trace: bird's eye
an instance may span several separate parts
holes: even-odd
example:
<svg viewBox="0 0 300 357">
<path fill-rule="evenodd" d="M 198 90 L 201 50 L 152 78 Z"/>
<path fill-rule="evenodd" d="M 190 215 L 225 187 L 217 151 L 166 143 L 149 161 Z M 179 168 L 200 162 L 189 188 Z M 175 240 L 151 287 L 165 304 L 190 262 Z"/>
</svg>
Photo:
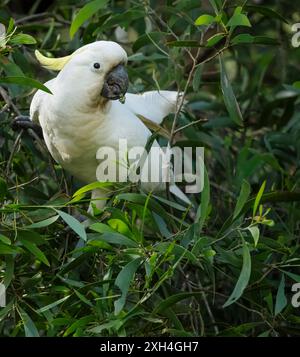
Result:
<svg viewBox="0 0 300 357">
<path fill-rule="evenodd" d="M 95 69 L 99 69 L 100 68 L 100 64 L 96 62 L 96 64 L 95 62 L 93 66 Z"/>
</svg>

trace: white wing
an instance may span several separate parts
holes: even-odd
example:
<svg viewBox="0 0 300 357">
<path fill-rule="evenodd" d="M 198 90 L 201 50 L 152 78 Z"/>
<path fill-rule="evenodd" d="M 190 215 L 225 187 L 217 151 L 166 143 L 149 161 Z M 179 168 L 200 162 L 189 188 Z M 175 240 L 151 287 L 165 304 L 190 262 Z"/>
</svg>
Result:
<svg viewBox="0 0 300 357">
<path fill-rule="evenodd" d="M 128 109 L 132 112 L 137 115 L 141 115 L 157 124 L 160 124 L 166 116 L 176 110 L 176 104 L 178 96 L 178 93 L 174 91 L 150 91 L 143 94 L 136 94 L 126 93 L 126 99 L 125 104 Z"/>
<path fill-rule="evenodd" d="M 39 119 L 40 109 L 42 105 L 43 101 L 46 96 L 49 96 L 49 94 L 41 90 L 38 90 L 35 94 L 31 102 L 30 109 L 30 119 L 34 122 L 38 124 L 39 124 Z M 49 89 L 51 90 L 52 89 L 54 84 L 55 78 L 45 83 L 45 86 Z"/>
</svg>

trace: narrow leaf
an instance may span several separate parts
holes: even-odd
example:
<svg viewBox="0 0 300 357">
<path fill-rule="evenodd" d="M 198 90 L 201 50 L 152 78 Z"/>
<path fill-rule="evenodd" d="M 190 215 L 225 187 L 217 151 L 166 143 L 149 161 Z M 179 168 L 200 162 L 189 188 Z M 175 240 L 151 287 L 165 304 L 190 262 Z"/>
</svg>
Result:
<svg viewBox="0 0 300 357">
<path fill-rule="evenodd" d="M 39 260 L 48 266 L 50 266 L 50 264 L 44 253 L 34 244 L 24 239 L 22 242 L 23 246 L 29 251 Z"/>
<path fill-rule="evenodd" d="M 229 306 L 238 300 L 242 295 L 244 291 L 248 284 L 250 278 L 251 272 L 251 258 L 250 254 L 249 249 L 246 243 L 243 238 L 243 263 L 241 272 L 235 287 L 232 293 L 228 299 L 223 306 L 224 308 Z"/>
<path fill-rule="evenodd" d="M 243 122 L 243 118 L 237 101 L 230 83 L 227 76 L 225 66 L 223 62 L 222 58 L 220 55 L 220 59 L 221 81 L 221 86 L 225 105 L 228 111 L 230 118 L 237 124 L 241 126 Z"/>
<path fill-rule="evenodd" d="M 285 19 L 282 15 L 277 12 L 273 10 L 269 7 L 267 7 L 260 5 L 246 5 L 244 8 L 249 11 L 252 12 L 257 12 L 267 17 L 276 19 L 286 23 L 287 24 L 289 23 L 287 19 Z"/>
<path fill-rule="evenodd" d="M 119 233 L 106 232 L 100 236 L 96 234 L 88 234 L 89 242 L 97 240 L 116 245 L 123 245 L 129 247 L 135 248 L 139 245 L 134 241 Z"/>
<path fill-rule="evenodd" d="M 275 310 L 275 316 L 277 315 L 286 307 L 287 303 L 287 299 L 285 295 L 285 277 L 283 273 L 280 281 L 276 297 Z"/>
<path fill-rule="evenodd" d="M 266 181 L 264 181 L 255 199 L 255 201 L 253 207 L 253 216 L 255 216 L 259 205 L 265 189 L 266 183 Z"/>
<path fill-rule="evenodd" d="M 91 191 L 95 189 L 108 189 L 113 187 L 113 184 L 108 182 L 99 182 L 97 181 L 82 187 L 73 194 L 73 197 L 79 196 L 87 192 Z"/>
<path fill-rule="evenodd" d="M 244 179 L 242 185 L 241 189 L 237 203 L 234 211 L 233 218 L 234 219 L 238 216 L 246 203 L 249 197 L 251 191 L 251 187 L 249 183 L 245 180 Z"/>
<path fill-rule="evenodd" d="M 66 296 L 56 301 L 41 308 L 35 311 L 38 313 L 42 313 L 47 311 L 57 306 L 67 300 L 70 296 L 69 294 L 68 296 Z"/>
<path fill-rule="evenodd" d="M 140 265 L 143 259 L 144 258 L 138 258 L 128 263 L 120 272 L 117 277 L 115 281 L 115 285 L 120 289 L 122 293 L 121 297 L 117 300 L 116 300 L 114 304 L 115 308 L 115 315 L 118 315 L 122 310 L 124 306 L 126 301 L 126 297 L 132 280 L 136 271 Z"/>
<path fill-rule="evenodd" d="M 240 34 L 236 36 L 230 42 L 234 45 L 240 44 L 244 44 L 253 43 L 254 39 L 254 37 L 252 35 L 248 34 Z"/>
<path fill-rule="evenodd" d="M 18 309 L 24 326 L 25 334 L 26 337 L 39 337 L 39 333 L 34 323 L 31 319 L 29 315 L 22 309 L 19 307 Z"/>
<path fill-rule="evenodd" d="M 253 227 L 248 227 L 248 229 L 250 232 L 253 238 L 254 242 L 254 246 L 256 247 L 259 240 L 260 232 L 259 228 L 256 226 L 251 226 Z"/>
<path fill-rule="evenodd" d="M 73 20 L 70 29 L 70 37 L 73 38 L 73 37 L 83 23 L 91 17 L 99 10 L 103 8 L 107 5 L 108 1 L 109 0 L 95 0 L 88 3 L 79 10 L 79 11 Z"/>
<path fill-rule="evenodd" d="M 209 48 L 214 46 L 220 42 L 226 35 L 227 34 L 222 33 L 218 33 L 214 35 L 209 38 L 206 43 L 206 47 L 210 47 Z"/>
<path fill-rule="evenodd" d="M 36 88 L 46 92 L 50 94 L 52 94 L 51 92 L 46 86 L 39 82 L 35 80 L 28 77 L 22 76 L 23 77 L 15 76 L 12 76 L 8 77 L 1 77 L 0 79 L 0 83 L 15 84 L 23 86 L 28 86 L 32 88 Z"/>
<path fill-rule="evenodd" d="M 32 229 L 33 228 L 42 228 L 50 225 L 56 221 L 59 217 L 59 215 L 55 215 L 55 216 L 49 218 L 38 222 L 36 222 L 25 227 L 24 228 L 28 229 L 28 228 Z"/>
<path fill-rule="evenodd" d="M 56 210 L 59 215 L 65 222 L 74 232 L 78 234 L 78 236 L 84 240 L 85 242 L 87 239 L 87 237 L 84 226 L 76 219 L 72 216 L 62 211 L 58 210 Z"/>
</svg>

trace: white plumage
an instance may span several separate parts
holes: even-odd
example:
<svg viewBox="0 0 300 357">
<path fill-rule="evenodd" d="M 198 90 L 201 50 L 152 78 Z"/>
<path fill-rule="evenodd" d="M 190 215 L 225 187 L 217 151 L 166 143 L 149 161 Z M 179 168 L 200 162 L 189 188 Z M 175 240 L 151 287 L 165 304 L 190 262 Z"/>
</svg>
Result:
<svg viewBox="0 0 300 357">
<path fill-rule="evenodd" d="M 106 146 L 118 149 L 119 139 L 127 139 L 128 148 L 135 146 L 145 146 L 152 133 L 137 115 L 141 115 L 157 124 L 161 123 L 164 117 L 175 110 L 177 98 L 177 92 L 167 91 L 155 91 L 147 92 L 141 95 L 127 93 L 124 105 L 119 100 L 112 100 L 102 95 L 104 84 L 110 83 L 109 75 L 115 69 L 127 62 L 126 52 L 116 43 L 108 41 L 98 41 L 81 48 L 68 57 L 49 61 L 38 53 L 37 57 L 44 66 L 50 68 L 60 69 L 57 77 L 44 84 L 51 90 L 52 95 L 42 91 L 38 91 L 33 98 L 30 109 L 30 118 L 41 125 L 46 145 L 54 159 L 73 175 L 85 183 L 90 183 L 96 181 L 96 170 L 99 163 L 96 158 L 96 153 L 100 147 Z M 100 190 L 94 193 L 94 197 L 104 195 Z M 99 63 L 100 68 L 95 68 L 94 63 Z M 98 206 L 103 206 L 103 202 L 99 201 Z M 110 91 L 114 87 L 108 87 Z"/>
</svg>

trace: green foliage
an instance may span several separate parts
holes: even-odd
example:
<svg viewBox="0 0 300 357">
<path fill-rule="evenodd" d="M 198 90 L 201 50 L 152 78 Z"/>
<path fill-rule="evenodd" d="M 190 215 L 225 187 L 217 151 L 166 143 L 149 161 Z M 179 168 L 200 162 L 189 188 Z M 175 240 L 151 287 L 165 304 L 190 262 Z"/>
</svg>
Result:
<svg viewBox="0 0 300 357">
<path fill-rule="evenodd" d="M 296 6 L 287 1 L 265 1 L 260 5 L 247 1 L 212 0 L 208 1 L 66 1 L 29 2 L 5 0 L 0 4 L 0 104 L 0 280 L 7 288 L 7 306 L 0 309 L 0 336 L 7 336 L 255 336 L 299 336 L 299 310 L 291 306 L 291 285 L 300 281 L 299 261 L 300 202 L 300 131 L 299 50 L 290 46 L 290 24 L 300 21 L 300 15 Z M 34 49 L 42 49 L 48 56 L 63 56 L 88 43 L 102 39 L 119 41 L 127 52 L 131 93 L 157 89 L 172 89 L 184 92 L 187 104 L 178 116 L 173 146 L 205 147 L 205 161 L 204 190 L 199 194 L 189 195 L 194 206 L 188 207 L 167 193 L 147 195 L 134 186 L 95 183 L 85 186 L 75 181 L 51 159 L 42 141 L 30 130 L 17 133 L 10 128 L 15 116 L 28 113 L 31 98 L 36 88 L 48 91 L 42 84 L 55 75 L 39 67 L 34 57 Z M 94 217 L 87 212 L 91 190 L 96 188 L 106 189 L 112 195 L 103 211 L 94 210 Z M 164 129 L 168 134 L 172 129 L 174 114 L 164 120 Z M 78 218 L 79 213 L 88 219 L 83 224 Z M 168 140 L 156 134 L 164 146 Z"/>
</svg>

